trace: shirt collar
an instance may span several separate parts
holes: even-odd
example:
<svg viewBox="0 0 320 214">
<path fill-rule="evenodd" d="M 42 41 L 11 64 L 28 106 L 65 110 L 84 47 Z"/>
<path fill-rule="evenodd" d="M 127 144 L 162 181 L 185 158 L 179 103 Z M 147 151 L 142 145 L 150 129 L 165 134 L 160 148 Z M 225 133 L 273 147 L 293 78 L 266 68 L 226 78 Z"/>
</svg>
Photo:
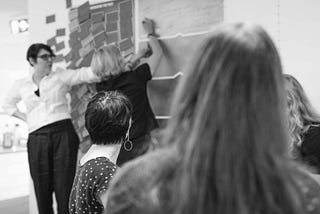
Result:
<svg viewBox="0 0 320 214">
<path fill-rule="evenodd" d="M 35 72 L 33 67 L 30 66 L 29 71 L 28 78 L 28 82 L 29 80 L 32 85 L 34 89 L 34 90 L 38 89 L 37 85 L 35 84 L 33 80 L 33 76 L 34 72 Z"/>
</svg>

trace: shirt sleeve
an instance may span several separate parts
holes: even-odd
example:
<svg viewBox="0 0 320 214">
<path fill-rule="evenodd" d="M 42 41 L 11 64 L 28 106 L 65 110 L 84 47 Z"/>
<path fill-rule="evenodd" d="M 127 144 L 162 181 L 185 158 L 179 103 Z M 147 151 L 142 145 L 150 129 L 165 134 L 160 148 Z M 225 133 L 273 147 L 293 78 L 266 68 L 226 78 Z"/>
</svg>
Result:
<svg viewBox="0 0 320 214">
<path fill-rule="evenodd" d="M 58 78 L 66 84 L 70 86 L 77 85 L 83 83 L 88 83 L 99 82 L 100 80 L 100 78 L 96 75 L 95 75 L 90 67 L 83 67 L 83 68 L 72 70 L 66 70 L 59 68 L 58 68 L 56 72 L 58 76 Z"/>
<path fill-rule="evenodd" d="M 151 80 L 152 77 L 149 65 L 146 63 L 145 63 L 141 65 L 134 70 L 137 74 L 139 79 L 143 82 L 147 82 L 147 81 Z"/>
<path fill-rule="evenodd" d="M 3 111 L 9 115 L 12 115 L 18 110 L 17 105 L 17 104 L 21 99 L 20 92 L 19 94 L 20 81 L 16 81 L 12 86 L 8 92 L 4 100 L 2 108 L 3 108 Z"/>
</svg>

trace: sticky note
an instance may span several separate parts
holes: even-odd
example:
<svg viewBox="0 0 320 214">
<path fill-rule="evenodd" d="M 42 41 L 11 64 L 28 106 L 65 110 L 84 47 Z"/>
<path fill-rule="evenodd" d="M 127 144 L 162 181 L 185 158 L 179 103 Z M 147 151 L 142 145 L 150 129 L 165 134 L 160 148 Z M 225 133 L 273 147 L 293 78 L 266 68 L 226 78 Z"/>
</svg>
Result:
<svg viewBox="0 0 320 214">
<path fill-rule="evenodd" d="M 64 41 L 61 42 L 55 45 L 55 48 L 57 52 L 65 48 L 65 44 Z"/>
<path fill-rule="evenodd" d="M 54 46 L 56 43 L 56 36 L 53 37 L 48 40 L 47 41 L 47 45 L 52 46 Z"/>
<path fill-rule="evenodd" d="M 46 22 L 47 24 L 55 22 L 55 15 L 54 14 L 46 17 Z"/>
<path fill-rule="evenodd" d="M 113 32 L 111 33 L 107 33 L 107 44 L 115 43 L 119 41 L 119 33 L 117 32 Z"/>
<path fill-rule="evenodd" d="M 66 0 L 66 8 L 70 8 L 72 5 L 72 1 L 70 0 Z"/>
<path fill-rule="evenodd" d="M 118 23 L 116 22 L 112 23 L 110 23 L 106 25 L 106 32 L 108 32 L 117 31 L 118 29 Z"/>
<path fill-rule="evenodd" d="M 61 29 L 57 29 L 56 32 L 56 36 L 65 36 L 66 33 L 65 28 L 59 28 Z"/>
</svg>

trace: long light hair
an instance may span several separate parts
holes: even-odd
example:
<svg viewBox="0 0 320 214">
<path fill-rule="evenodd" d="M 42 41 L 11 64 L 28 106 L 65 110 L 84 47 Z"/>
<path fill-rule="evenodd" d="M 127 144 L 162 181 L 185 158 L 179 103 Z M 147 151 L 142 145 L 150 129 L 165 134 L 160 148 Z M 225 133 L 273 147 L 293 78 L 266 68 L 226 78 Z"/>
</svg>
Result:
<svg viewBox="0 0 320 214">
<path fill-rule="evenodd" d="M 119 75 L 125 71 L 125 61 L 120 52 L 118 48 L 114 45 L 108 45 L 102 47 L 95 52 L 91 63 L 91 67 L 94 73 L 96 74 L 104 80 L 107 80 L 113 77 L 115 77 Z"/>
<path fill-rule="evenodd" d="M 284 74 L 284 80 L 287 97 L 288 117 L 289 128 L 290 134 L 290 149 L 292 154 L 294 158 L 299 158 L 299 155 L 297 151 L 297 147 L 300 147 L 302 143 L 302 135 L 307 132 L 312 125 L 320 123 L 320 117 L 313 107 L 301 85 L 297 80 L 297 79 L 292 76 L 288 74 Z"/>
<path fill-rule="evenodd" d="M 300 191 L 292 175 L 293 168 L 287 155 L 288 145 L 287 127 L 285 120 L 284 90 L 283 86 L 281 62 L 275 46 L 268 34 L 259 26 L 240 24 L 232 24 L 218 27 L 203 43 L 178 86 L 174 99 L 171 112 L 172 117 L 165 132 L 165 143 L 177 145 L 181 156 L 181 167 L 178 167 L 173 190 L 173 201 L 172 206 L 176 214 L 198 214 L 209 213 L 228 214 L 233 213 L 244 214 L 253 213 L 296 214 L 301 213 L 301 197 Z"/>
</svg>

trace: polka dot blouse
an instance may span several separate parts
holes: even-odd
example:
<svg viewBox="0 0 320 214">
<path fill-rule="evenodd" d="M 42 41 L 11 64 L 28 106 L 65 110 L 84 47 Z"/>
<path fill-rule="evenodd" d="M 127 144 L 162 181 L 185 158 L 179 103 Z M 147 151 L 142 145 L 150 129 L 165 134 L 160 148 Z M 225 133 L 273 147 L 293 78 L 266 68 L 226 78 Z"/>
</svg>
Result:
<svg viewBox="0 0 320 214">
<path fill-rule="evenodd" d="M 108 185 L 116 170 L 116 165 L 114 164 L 108 159 L 104 157 L 100 157 L 87 161 L 83 166 L 79 166 L 74 180 L 73 185 L 70 196 L 69 203 L 69 210 L 70 214 L 98 214 L 103 212 L 103 206 L 100 201 L 99 196 L 100 194 L 105 192 L 108 188 Z"/>
</svg>

